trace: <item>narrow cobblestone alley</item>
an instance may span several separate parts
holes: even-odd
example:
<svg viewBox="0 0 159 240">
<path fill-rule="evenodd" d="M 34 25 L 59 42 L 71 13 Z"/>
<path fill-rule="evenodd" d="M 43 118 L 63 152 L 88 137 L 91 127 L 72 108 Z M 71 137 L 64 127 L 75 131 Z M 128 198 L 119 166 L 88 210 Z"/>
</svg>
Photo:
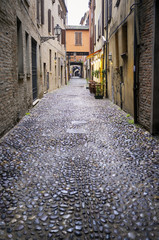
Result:
<svg viewBox="0 0 159 240">
<path fill-rule="evenodd" d="M 157 138 L 153 137 L 146 131 L 131 123 L 131 118 L 119 108 L 108 100 L 96 100 L 86 88 L 86 80 L 77 78 L 70 81 L 69 85 L 48 94 L 24 117 L 20 123 L 1 139 L 0 149 L 1 153 L 0 162 L 0 240 L 27 240 L 68 239 L 81 240 L 85 239 L 148 240 L 159 240 L 159 227 L 158 223 L 159 215 L 159 180 L 158 164 L 159 156 L 159 143 Z"/>
</svg>

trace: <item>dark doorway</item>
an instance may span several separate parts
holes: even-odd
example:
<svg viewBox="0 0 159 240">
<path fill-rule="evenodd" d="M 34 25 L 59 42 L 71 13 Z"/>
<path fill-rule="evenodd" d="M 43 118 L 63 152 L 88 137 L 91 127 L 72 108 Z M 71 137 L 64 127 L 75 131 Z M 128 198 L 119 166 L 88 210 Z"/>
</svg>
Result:
<svg viewBox="0 0 159 240">
<path fill-rule="evenodd" d="M 49 90 L 49 72 L 47 72 L 47 90 Z"/>
<path fill-rule="evenodd" d="M 61 86 L 63 83 L 63 66 L 61 66 Z"/>
<path fill-rule="evenodd" d="M 46 63 L 44 63 L 43 68 L 44 66 L 43 70 L 44 68 L 44 89 L 46 89 Z"/>
<path fill-rule="evenodd" d="M 154 54 L 153 67 L 153 83 L 152 88 L 153 86 L 152 93 L 153 91 L 152 98 L 152 118 L 151 131 L 153 134 L 158 133 L 159 133 L 159 106 L 158 108 L 159 100 L 159 27 L 158 29 L 159 23 L 159 1 L 156 0 L 155 9 L 155 25 L 154 29 L 155 33 L 154 38 L 154 49 L 153 56 Z"/>
<path fill-rule="evenodd" d="M 32 86 L 33 96 L 33 100 L 37 99 L 37 43 L 32 37 Z"/>
</svg>

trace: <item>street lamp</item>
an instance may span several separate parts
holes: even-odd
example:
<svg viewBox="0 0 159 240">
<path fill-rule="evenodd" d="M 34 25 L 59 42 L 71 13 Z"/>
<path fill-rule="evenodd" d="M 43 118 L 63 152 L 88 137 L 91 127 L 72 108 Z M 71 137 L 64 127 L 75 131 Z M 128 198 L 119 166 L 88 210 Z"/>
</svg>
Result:
<svg viewBox="0 0 159 240">
<path fill-rule="evenodd" d="M 51 39 L 55 40 L 56 36 L 58 38 L 60 36 L 61 32 L 61 27 L 59 25 L 58 23 L 54 29 L 55 32 L 54 33 L 55 36 L 53 36 L 41 37 L 41 43 L 45 43 L 43 42 L 47 41 Z"/>
<path fill-rule="evenodd" d="M 54 27 L 56 37 L 58 38 L 61 33 L 61 28 L 58 23 L 55 28 Z"/>
<path fill-rule="evenodd" d="M 112 61 L 112 53 L 109 53 L 108 58 L 111 63 Z"/>
</svg>

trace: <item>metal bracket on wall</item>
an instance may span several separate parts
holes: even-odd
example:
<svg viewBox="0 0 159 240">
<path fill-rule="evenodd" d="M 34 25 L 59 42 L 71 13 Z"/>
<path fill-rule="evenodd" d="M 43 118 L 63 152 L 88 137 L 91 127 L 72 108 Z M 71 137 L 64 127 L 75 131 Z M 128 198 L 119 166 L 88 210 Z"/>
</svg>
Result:
<svg viewBox="0 0 159 240">
<path fill-rule="evenodd" d="M 41 42 L 42 43 L 43 43 L 51 39 L 54 40 L 55 40 L 55 37 L 54 36 L 50 37 L 52 36 L 48 37 L 42 37 L 40 38 Z"/>
</svg>

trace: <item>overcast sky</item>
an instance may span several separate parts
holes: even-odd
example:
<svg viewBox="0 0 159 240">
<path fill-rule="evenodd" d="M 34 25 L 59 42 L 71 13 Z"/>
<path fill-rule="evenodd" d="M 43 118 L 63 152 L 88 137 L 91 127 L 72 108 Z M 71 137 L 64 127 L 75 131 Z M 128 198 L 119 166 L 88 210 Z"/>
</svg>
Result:
<svg viewBox="0 0 159 240">
<path fill-rule="evenodd" d="M 89 7 L 88 9 L 88 4 L 89 0 L 67 0 L 66 3 L 67 3 L 68 15 L 68 25 L 79 25 L 80 23 L 81 18 L 83 17 L 85 12 L 88 11 Z"/>
</svg>

